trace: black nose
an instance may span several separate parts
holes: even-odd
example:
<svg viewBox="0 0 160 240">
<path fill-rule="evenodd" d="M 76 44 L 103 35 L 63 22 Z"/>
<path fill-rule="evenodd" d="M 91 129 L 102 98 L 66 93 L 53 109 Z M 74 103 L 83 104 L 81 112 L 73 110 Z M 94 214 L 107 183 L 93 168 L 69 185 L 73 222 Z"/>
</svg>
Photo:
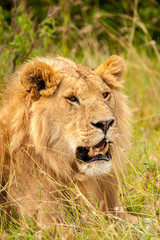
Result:
<svg viewBox="0 0 160 240">
<path fill-rule="evenodd" d="M 99 128 L 103 131 L 104 131 L 105 135 L 106 134 L 109 128 L 113 125 L 114 121 L 114 119 L 109 119 L 111 120 L 104 121 L 100 121 L 96 123 L 91 122 L 91 123 L 94 127 Z"/>
</svg>

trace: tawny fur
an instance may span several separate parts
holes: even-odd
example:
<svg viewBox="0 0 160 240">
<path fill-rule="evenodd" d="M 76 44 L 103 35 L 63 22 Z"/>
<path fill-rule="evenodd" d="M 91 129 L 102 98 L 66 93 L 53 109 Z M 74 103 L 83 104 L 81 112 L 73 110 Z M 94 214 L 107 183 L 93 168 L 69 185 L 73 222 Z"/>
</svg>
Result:
<svg viewBox="0 0 160 240">
<path fill-rule="evenodd" d="M 5 185 L 9 187 L 3 191 L 2 198 L 17 209 L 18 213 L 24 216 L 27 214 L 35 218 L 40 223 L 53 222 L 61 218 L 61 214 L 63 205 L 68 204 L 65 199 L 70 197 L 70 188 L 78 187 L 83 195 L 94 205 L 96 200 L 99 205 L 100 210 L 106 213 L 115 212 L 120 206 L 117 197 L 117 181 L 115 172 L 119 169 L 124 157 L 123 151 L 128 147 L 130 135 L 130 124 L 129 124 L 130 112 L 127 103 L 127 97 L 123 94 L 122 89 L 125 66 L 121 57 L 113 56 L 95 70 L 76 64 L 69 60 L 60 57 L 56 58 L 37 58 L 24 64 L 15 72 L 2 95 L 3 102 L 0 112 L 0 124 L 1 136 L 0 140 L 1 152 L 1 157 L 0 161 L 2 189 Z M 94 167 L 80 162 L 76 159 L 75 155 L 76 147 L 81 146 L 88 147 L 96 145 L 103 138 L 103 134 L 101 130 L 93 127 L 90 122 L 97 122 L 110 118 L 114 118 L 115 122 L 114 126 L 107 132 L 107 138 L 113 142 L 111 146 L 112 156 L 112 166 L 108 165 L 109 171 L 105 166 L 103 172 L 103 164 L 95 163 Z M 79 97 L 79 104 L 74 102 L 69 102 L 67 97 L 73 95 Z M 110 93 L 110 98 L 105 100 L 102 94 L 108 90 Z"/>
</svg>

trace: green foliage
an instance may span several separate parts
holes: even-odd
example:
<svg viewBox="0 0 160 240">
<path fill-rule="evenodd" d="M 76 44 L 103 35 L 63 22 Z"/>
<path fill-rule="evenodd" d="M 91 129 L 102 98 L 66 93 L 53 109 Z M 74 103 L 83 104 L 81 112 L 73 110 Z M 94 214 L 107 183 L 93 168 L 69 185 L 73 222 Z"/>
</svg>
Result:
<svg viewBox="0 0 160 240">
<path fill-rule="evenodd" d="M 36 23 L 36 19 L 31 15 L 33 14 L 28 13 L 24 5 L 20 4 L 15 8 L 10 11 L 9 15 L 11 19 L 9 22 L 5 17 L 6 15 L 6 11 L 3 11 L 2 7 L 0 7 L 0 32 L 2 36 L 0 39 L 0 47 L 1 45 L 0 52 L 2 58 L 8 60 L 8 64 L 6 65 L 3 60 L 0 64 L 1 69 L 3 69 L 0 75 L 1 80 L 6 72 L 7 76 L 14 71 L 16 66 L 24 61 L 27 57 L 32 55 L 34 49 L 36 49 L 40 44 L 42 49 L 46 49 L 51 40 L 56 28 L 55 25 L 55 21 L 52 17 L 48 16 L 39 24 Z"/>
<path fill-rule="evenodd" d="M 85 58 L 83 49 L 87 47 L 88 54 L 94 54 L 94 51 L 107 52 L 110 54 L 119 54 L 131 51 L 131 47 L 136 48 L 138 52 L 143 52 L 144 46 L 148 46 L 147 50 L 150 56 L 157 55 L 157 46 L 159 39 L 159 28 L 157 27 L 160 22 L 158 11 L 158 2 L 148 1 L 148 5 L 143 1 L 132 1 L 127 5 L 125 0 L 120 0 L 118 6 L 116 1 L 107 1 L 107 4 L 102 1 L 77 1 L 70 0 L 66 1 L 36 1 L 29 0 L 20 4 L 16 1 L 14 1 L 15 6 L 9 5 L 10 2 L 5 1 L 0 9 L 0 31 L 1 35 L 0 42 L 1 46 L 0 51 L 3 55 L 3 59 L 9 59 L 8 66 L 1 64 L 2 71 L 0 77 L 2 78 L 4 74 L 8 75 L 13 72 L 16 66 L 28 57 L 36 55 L 40 52 L 42 53 L 60 53 L 65 56 L 72 55 L 70 56 L 81 61 Z M 98 47 L 102 49 L 95 49 L 95 39 Z M 7 10 L 8 5 L 10 6 L 10 10 Z M 156 41 L 158 42 L 153 41 L 153 36 Z M 90 41 L 90 47 L 87 46 Z"/>
<path fill-rule="evenodd" d="M 141 0 L 129 1 L 121 0 L 117 1 L 87 0 L 83 1 L 75 0 L 64 1 L 44 0 L 29 1 L 23 1 L 15 7 L 9 4 L 12 1 L 4 1 L 0 9 L 0 86 L 7 81 L 8 77 L 18 65 L 29 58 L 39 55 L 60 55 L 68 57 L 80 63 L 85 64 L 93 68 L 104 61 L 110 54 L 121 54 L 125 59 L 127 70 L 125 86 L 125 91 L 130 97 L 129 101 L 133 112 L 133 134 L 132 145 L 125 163 L 126 170 L 120 180 L 119 192 L 122 204 L 132 215 L 139 215 L 139 222 L 135 225 L 124 222 L 121 219 L 114 223 L 110 223 L 104 219 L 104 215 L 97 213 L 89 214 L 83 206 L 83 202 L 77 208 L 73 198 L 71 199 L 73 208 L 71 218 L 67 223 L 67 231 L 65 226 L 55 226 L 54 232 L 46 232 L 36 226 L 35 222 L 29 221 L 26 223 L 13 221 L 4 223 L 3 217 L 1 216 L 0 239 L 36 239 L 42 230 L 43 239 L 140 239 L 144 240 L 153 239 L 160 239 L 160 226 L 159 222 L 160 214 L 160 114 L 160 82 L 159 78 L 160 74 L 159 31 L 160 20 L 159 11 L 159 5 L 158 1 L 145 1 Z M 72 216 L 75 220 L 75 223 L 72 222 Z"/>
</svg>

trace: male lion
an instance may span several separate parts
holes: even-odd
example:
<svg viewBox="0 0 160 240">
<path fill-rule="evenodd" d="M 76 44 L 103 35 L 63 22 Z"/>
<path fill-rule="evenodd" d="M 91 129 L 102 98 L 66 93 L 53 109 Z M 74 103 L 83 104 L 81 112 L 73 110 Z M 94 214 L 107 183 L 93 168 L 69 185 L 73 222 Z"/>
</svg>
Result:
<svg viewBox="0 0 160 240">
<path fill-rule="evenodd" d="M 51 222 L 61 218 L 62 206 L 70 203 L 66 200 L 71 197 L 71 188 L 76 186 L 90 203 L 94 205 L 96 201 L 100 210 L 105 213 L 114 213 L 121 217 L 123 217 L 119 210 L 120 206 L 117 197 L 117 182 L 116 173 L 124 156 L 124 151 L 129 144 L 130 129 L 129 120 L 130 116 L 126 97 L 122 92 L 123 79 L 125 71 L 125 65 L 123 59 L 118 56 L 112 56 L 95 70 L 89 68 L 60 57 L 55 58 L 36 58 L 21 66 L 12 77 L 2 95 L 3 102 L 0 114 L 0 118 L 1 136 L 0 140 L 1 152 L 0 164 L 1 170 L 1 185 L 2 187 L 0 199 L 9 202 L 9 206 L 14 206 L 18 214 L 22 216 L 28 215 L 34 217 L 40 223 Z"/>
</svg>

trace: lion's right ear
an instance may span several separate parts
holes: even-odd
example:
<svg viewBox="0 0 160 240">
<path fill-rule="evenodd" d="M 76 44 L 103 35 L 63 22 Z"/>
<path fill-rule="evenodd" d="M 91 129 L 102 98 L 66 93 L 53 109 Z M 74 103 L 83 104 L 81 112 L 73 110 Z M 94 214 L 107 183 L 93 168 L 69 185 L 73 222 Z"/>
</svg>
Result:
<svg viewBox="0 0 160 240">
<path fill-rule="evenodd" d="M 47 64 L 39 61 L 35 61 L 27 64 L 26 65 L 22 71 L 21 76 L 21 82 L 25 89 L 30 95 L 33 101 L 39 100 L 38 99 L 42 96 L 48 96 L 52 94 L 57 88 L 61 81 L 61 77 L 60 76 L 57 72 L 53 70 L 54 69 Z"/>
</svg>

